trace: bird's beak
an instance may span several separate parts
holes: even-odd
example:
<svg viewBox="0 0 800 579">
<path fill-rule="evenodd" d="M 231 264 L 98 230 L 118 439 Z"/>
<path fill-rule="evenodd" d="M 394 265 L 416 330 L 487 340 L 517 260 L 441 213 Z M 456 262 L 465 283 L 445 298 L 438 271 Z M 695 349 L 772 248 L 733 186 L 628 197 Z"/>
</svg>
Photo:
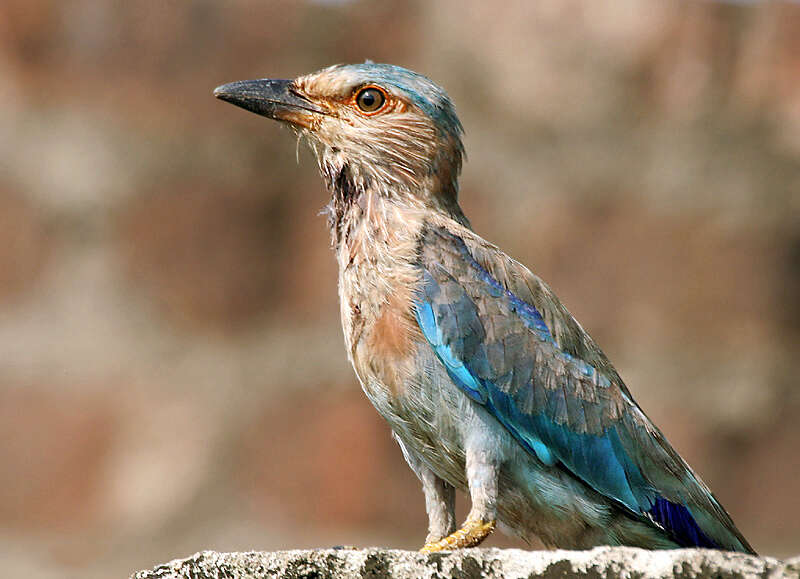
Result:
<svg viewBox="0 0 800 579">
<path fill-rule="evenodd" d="M 220 99 L 257 114 L 281 121 L 310 128 L 315 118 L 329 113 L 296 91 L 291 80 L 258 79 L 232 82 L 218 87 L 214 90 L 214 96 Z"/>
</svg>

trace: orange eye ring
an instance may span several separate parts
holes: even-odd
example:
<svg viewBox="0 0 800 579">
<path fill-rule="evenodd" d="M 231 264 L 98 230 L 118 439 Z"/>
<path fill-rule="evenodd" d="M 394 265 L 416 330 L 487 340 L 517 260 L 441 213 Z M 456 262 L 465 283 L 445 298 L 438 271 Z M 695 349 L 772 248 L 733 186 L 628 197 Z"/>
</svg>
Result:
<svg viewBox="0 0 800 579">
<path fill-rule="evenodd" d="M 388 105 L 389 99 L 384 89 L 374 85 L 369 85 L 360 88 L 355 94 L 354 99 L 354 103 L 363 114 L 370 115 L 376 114 L 382 111 Z"/>
</svg>

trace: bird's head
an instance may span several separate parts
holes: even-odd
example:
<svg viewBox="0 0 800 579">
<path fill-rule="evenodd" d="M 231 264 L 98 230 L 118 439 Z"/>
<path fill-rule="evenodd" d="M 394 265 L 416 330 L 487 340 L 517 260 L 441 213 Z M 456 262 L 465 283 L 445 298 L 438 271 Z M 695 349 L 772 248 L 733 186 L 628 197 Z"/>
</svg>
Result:
<svg viewBox="0 0 800 579">
<path fill-rule="evenodd" d="M 369 63 L 333 66 L 292 80 L 259 79 L 235 82 L 218 87 L 214 92 L 216 97 L 253 112 L 285 123 L 309 139 L 329 188 L 336 194 L 356 195 L 368 190 L 389 196 L 410 196 L 424 203 L 448 210 L 457 209 L 457 180 L 464 150 L 461 141 L 462 128 L 452 104 L 444 90 L 424 76 L 398 66 Z"/>
</svg>

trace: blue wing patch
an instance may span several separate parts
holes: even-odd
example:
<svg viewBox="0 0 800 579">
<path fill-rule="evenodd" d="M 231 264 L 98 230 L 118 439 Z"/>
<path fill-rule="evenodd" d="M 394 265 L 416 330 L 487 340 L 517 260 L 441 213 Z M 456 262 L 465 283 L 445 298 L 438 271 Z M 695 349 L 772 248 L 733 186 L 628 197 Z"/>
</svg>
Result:
<svg viewBox="0 0 800 579">
<path fill-rule="evenodd" d="M 560 464 L 597 491 L 617 501 L 638 517 L 646 518 L 662 528 L 681 546 L 718 547 L 701 529 L 687 506 L 664 499 L 644 477 L 626 451 L 616 425 L 607 426 L 598 434 L 574 431 L 566 424 L 557 422 L 550 416 L 563 415 L 567 405 L 575 403 L 563 389 L 538 387 L 532 381 L 525 387 L 537 389 L 544 411 L 528 413 L 521 411 L 517 401 L 500 384 L 501 378 L 490 368 L 486 337 L 475 304 L 460 285 L 446 272 L 439 271 L 439 282 L 426 269 L 415 304 L 415 314 L 419 327 L 454 383 L 476 402 L 483 405 L 530 453 L 549 466 Z M 474 260 L 464 245 L 462 254 L 491 297 L 503 301 L 541 342 L 553 345 L 565 363 L 576 365 L 584 376 L 597 376 L 596 369 L 560 350 L 539 311 L 510 292 Z M 598 376 L 598 386 L 607 388 L 610 384 L 605 376 Z M 506 343 L 495 335 L 494 339 L 504 348 Z M 446 297 L 440 282 L 447 285 Z"/>
<path fill-rule="evenodd" d="M 527 414 L 520 411 L 514 400 L 491 381 L 480 377 L 472 368 L 471 360 L 462 361 L 454 353 L 450 345 L 454 338 L 444 335 L 431 302 L 421 298 L 416 304 L 416 318 L 423 334 L 442 362 L 452 380 L 473 400 L 483 405 L 514 435 L 516 439 L 543 463 L 551 467 L 559 461 L 577 474 L 598 491 L 614 498 L 635 512 L 641 512 L 640 500 L 651 506 L 649 498 L 635 496 L 630 486 L 629 478 L 644 482 L 640 472 L 629 460 L 627 465 L 631 471 L 629 475 L 615 453 L 622 450 L 620 445 L 613 442 L 618 438 L 615 432 L 601 436 L 572 432 L 566 425 L 558 424 L 543 414 Z M 545 393 L 553 399 L 564 394 L 561 388 Z M 426 281 L 431 284 L 437 283 L 426 273 Z M 546 331 L 542 323 L 538 325 L 538 331 Z M 427 286 L 435 292 L 435 288 Z"/>
<path fill-rule="evenodd" d="M 443 340 L 442 334 L 436 323 L 432 307 L 429 303 L 421 302 L 416 304 L 416 317 L 419 325 L 426 339 L 434 349 L 438 357 L 443 363 L 451 379 L 475 401 L 482 404 L 486 403 L 485 391 L 474 376 L 469 372 L 462 362 L 455 357 L 451 349 Z"/>
</svg>

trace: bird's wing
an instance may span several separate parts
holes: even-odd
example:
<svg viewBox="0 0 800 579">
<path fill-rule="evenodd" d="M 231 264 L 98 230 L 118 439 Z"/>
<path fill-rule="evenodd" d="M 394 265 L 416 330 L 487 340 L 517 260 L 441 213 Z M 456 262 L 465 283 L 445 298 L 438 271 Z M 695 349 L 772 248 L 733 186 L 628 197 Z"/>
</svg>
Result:
<svg viewBox="0 0 800 579">
<path fill-rule="evenodd" d="M 455 384 L 498 419 L 520 443 L 543 463 L 565 469 L 636 516 L 661 527 L 679 545 L 753 551 L 723 508 L 637 405 L 607 358 L 538 276 L 467 230 L 457 234 L 443 226 L 427 225 L 418 251 L 423 278 L 415 302 L 415 315 L 420 328 Z"/>
</svg>

